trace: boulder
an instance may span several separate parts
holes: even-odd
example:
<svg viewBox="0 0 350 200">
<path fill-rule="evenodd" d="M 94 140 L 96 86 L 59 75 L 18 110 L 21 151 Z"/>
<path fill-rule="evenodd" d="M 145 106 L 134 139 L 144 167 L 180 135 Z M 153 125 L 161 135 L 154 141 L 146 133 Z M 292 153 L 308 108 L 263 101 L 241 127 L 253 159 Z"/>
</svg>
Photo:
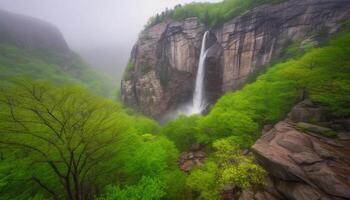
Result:
<svg viewBox="0 0 350 200">
<path fill-rule="evenodd" d="M 350 199 L 350 141 L 325 138 L 318 135 L 304 133 L 296 129 L 296 126 L 288 118 L 276 124 L 274 128 L 263 136 L 252 146 L 252 150 L 256 155 L 261 164 L 275 181 L 274 186 L 285 198 L 289 200 L 336 199 Z M 329 129 L 310 124 L 307 124 L 307 129 L 318 133 Z"/>
<path fill-rule="evenodd" d="M 182 170 L 186 172 L 188 172 L 195 166 L 202 166 L 204 161 L 206 158 L 206 154 L 201 148 L 199 144 L 193 144 L 190 149 L 189 151 L 181 153 L 181 154 L 178 161 L 179 167 Z"/>
<path fill-rule="evenodd" d="M 289 118 L 290 119 L 295 122 L 320 122 L 325 120 L 325 113 L 322 107 L 320 107 L 316 105 L 308 99 L 307 99 L 294 106 L 293 108 L 289 114 L 288 116 Z"/>
<path fill-rule="evenodd" d="M 296 183 L 291 182 L 279 181 L 276 185 L 277 190 L 281 193 L 289 200 L 318 200 L 323 196 L 324 196 L 320 191 L 315 189 L 309 185 L 301 183 L 296 182 Z"/>
<path fill-rule="evenodd" d="M 233 185 L 228 184 L 226 185 L 225 185 L 221 193 L 221 199 L 224 200 L 234 200 L 235 198 L 235 194 L 237 191 L 235 186 Z"/>
</svg>

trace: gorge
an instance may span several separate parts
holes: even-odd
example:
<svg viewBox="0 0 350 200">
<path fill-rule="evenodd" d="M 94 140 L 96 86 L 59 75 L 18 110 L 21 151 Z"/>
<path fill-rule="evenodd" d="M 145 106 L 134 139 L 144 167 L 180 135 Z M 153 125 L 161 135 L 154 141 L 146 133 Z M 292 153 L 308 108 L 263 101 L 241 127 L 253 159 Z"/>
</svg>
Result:
<svg viewBox="0 0 350 200">
<path fill-rule="evenodd" d="M 94 70 L 71 48 L 64 35 L 50 20 L 57 10 L 59 19 L 67 17 L 65 11 L 74 13 L 65 23 L 76 30 L 75 34 L 81 37 L 94 33 L 82 29 L 84 22 L 103 34 L 109 27 L 104 20 L 119 16 L 122 21 L 114 24 L 118 31 L 123 31 L 121 23 L 134 23 L 133 19 L 117 12 L 117 8 L 128 5 L 134 18 L 140 12 L 135 5 L 140 3 L 143 12 L 148 6 L 159 8 L 164 1 L 123 1 L 107 0 L 102 2 L 79 0 L 73 1 L 51 0 L 61 6 L 52 6 L 45 19 L 49 22 L 0 9 L 0 199 L 9 200 L 350 200 L 350 0 L 230 0 L 186 3 L 153 15 L 146 24 L 133 48 L 120 85 L 109 81 L 108 75 Z M 16 8 L 44 8 L 44 0 L 35 5 L 19 0 L 0 0 L 0 8 L 7 1 Z M 75 18 L 83 19 L 91 2 L 95 2 L 90 18 L 77 24 Z M 94 47 L 87 36 L 85 47 Z M 106 51 L 92 50 L 96 57 Z M 103 23 L 92 16 L 103 16 Z M 128 37 L 112 36 L 123 41 Z"/>
<path fill-rule="evenodd" d="M 305 45 L 321 43 L 321 38 L 335 34 L 341 26 L 341 22 L 349 17 L 349 1 L 343 0 L 325 0 L 321 3 L 317 0 L 294 0 L 272 5 L 264 5 L 250 10 L 239 16 L 235 17 L 222 25 L 212 28 L 207 38 L 208 50 L 205 74 L 204 89 L 208 103 L 213 103 L 225 92 L 241 88 L 249 77 L 260 70 L 270 63 L 282 57 L 286 48 L 290 45 L 298 43 L 301 49 Z M 159 118 L 166 113 L 175 110 L 182 105 L 188 103 L 194 95 L 194 85 L 199 58 L 202 35 L 209 28 L 193 17 L 182 21 L 166 20 L 147 28 L 141 33 L 138 41 L 135 45 L 131 54 L 130 63 L 131 68 L 125 72 L 130 75 L 122 81 L 121 90 L 123 103 L 146 115 Z"/>
</svg>

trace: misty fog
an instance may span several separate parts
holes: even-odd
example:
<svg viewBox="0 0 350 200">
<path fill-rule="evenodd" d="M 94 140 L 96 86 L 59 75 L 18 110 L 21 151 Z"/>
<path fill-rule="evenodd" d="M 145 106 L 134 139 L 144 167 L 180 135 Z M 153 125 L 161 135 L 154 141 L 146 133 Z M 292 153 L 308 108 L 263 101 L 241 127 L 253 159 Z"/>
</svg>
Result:
<svg viewBox="0 0 350 200">
<path fill-rule="evenodd" d="M 70 47 L 78 53 L 95 68 L 110 75 L 119 79 L 126 64 L 132 47 L 137 39 L 138 33 L 142 30 L 144 25 L 151 16 L 161 12 L 167 8 L 173 8 L 175 5 L 193 2 L 193 0 L 96 0 L 0 0 L 0 8 L 13 12 L 30 16 L 46 21 L 58 27 L 64 36 Z M 208 0 L 211 2 L 217 2 L 221 0 Z"/>
</svg>

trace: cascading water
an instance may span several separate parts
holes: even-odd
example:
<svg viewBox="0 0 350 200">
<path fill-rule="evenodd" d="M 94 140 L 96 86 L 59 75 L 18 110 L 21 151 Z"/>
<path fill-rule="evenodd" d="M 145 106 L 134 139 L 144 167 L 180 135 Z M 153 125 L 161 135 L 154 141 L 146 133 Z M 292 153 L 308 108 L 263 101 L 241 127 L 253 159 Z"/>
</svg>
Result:
<svg viewBox="0 0 350 200">
<path fill-rule="evenodd" d="M 167 114 L 163 119 L 162 122 L 163 123 L 176 118 L 176 116 L 183 114 L 186 115 L 201 114 L 207 105 L 205 101 L 204 94 L 204 86 L 205 60 L 207 56 L 208 51 L 206 47 L 207 35 L 208 37 L 209 31 L 206 31 L 203 36 L 202 43 L 197 72 L 195 89 L 194 90 L 192 102 L 189 103 L 181 106 L 176 110 Z"/>
<path fill-rule="evenodd" d="M 207 31 L 206 31 L 203 37 L 202 42 L 200 55 L 199 62 L 196 79 L 195 86 L 195 90 L 193 95 L 192 106 L 189 110 L 189 114 L 198 114 L 202 112 L 205 108 L 206 104 L 204 96 L 204 78 L 205 66 L 205 62 L 207 54 L 206 43 L 206 39 L 209 32 Z"/>
<path fill-rule="evenodd" d="M 186 115 L 200 114 L 205 108 L 207 106 L 204 95 L 204 83 L 205 67 L 206 55 L 207 57 L 206 41 L 209 31 L 205 31 L 202 41 L 199 61 L 197 73 L 196 77 L 195 88 L 192 101 L 188 104 L 180 106 L 178 109 L 173 112 L 168 113 L 163 119 L 163 123 L 176 118 L 176 116 L 183 114 Z"/>
</svg>

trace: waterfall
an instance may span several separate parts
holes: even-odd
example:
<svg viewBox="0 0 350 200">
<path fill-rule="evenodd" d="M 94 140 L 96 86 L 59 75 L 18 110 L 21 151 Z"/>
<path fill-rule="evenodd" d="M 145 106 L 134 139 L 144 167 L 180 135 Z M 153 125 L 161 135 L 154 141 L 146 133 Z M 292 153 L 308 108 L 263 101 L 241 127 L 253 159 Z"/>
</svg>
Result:
<svg viewBox="0 0 350 200">
<path fill-rule="evenodd" d="M 194 95 L 193 93 L 192 107 L 189 111 L 190 113 L 188 114 L 198 114 L 202 112 L 205 108 L 206 104 L 204 96 L 204 81 L 205 63 L 207 52 L 208 52 L 206 48 L 206 39 L 209 32 L 207 31 L 206 31 L 203 37 L 202 42 L 200 55 L 197 73 L 196 77 L 195 88 Z"/>
<path fill-rule="evenodd" d="M 207 104 L 206 99 L 205 101 L 204 86 L 205 64 L 207 54 L 206 43 L 207 37 L 210 31 L 206 31 L 204 34 L 202 41 L 201 48 L 196 78 L 195 86 L 195 90 L 194 90 L 192 102 L 189 102 L 186 104 L 179 106 L 177 110 L 170 112 L 165 115 L 163 119 L 163 123 L 164 123 L 172 119 L 174 119 L 179 115 L 183 114 L 186 115 L 201 114 L 204 109 L 206 108 Z"/>
</svg>

